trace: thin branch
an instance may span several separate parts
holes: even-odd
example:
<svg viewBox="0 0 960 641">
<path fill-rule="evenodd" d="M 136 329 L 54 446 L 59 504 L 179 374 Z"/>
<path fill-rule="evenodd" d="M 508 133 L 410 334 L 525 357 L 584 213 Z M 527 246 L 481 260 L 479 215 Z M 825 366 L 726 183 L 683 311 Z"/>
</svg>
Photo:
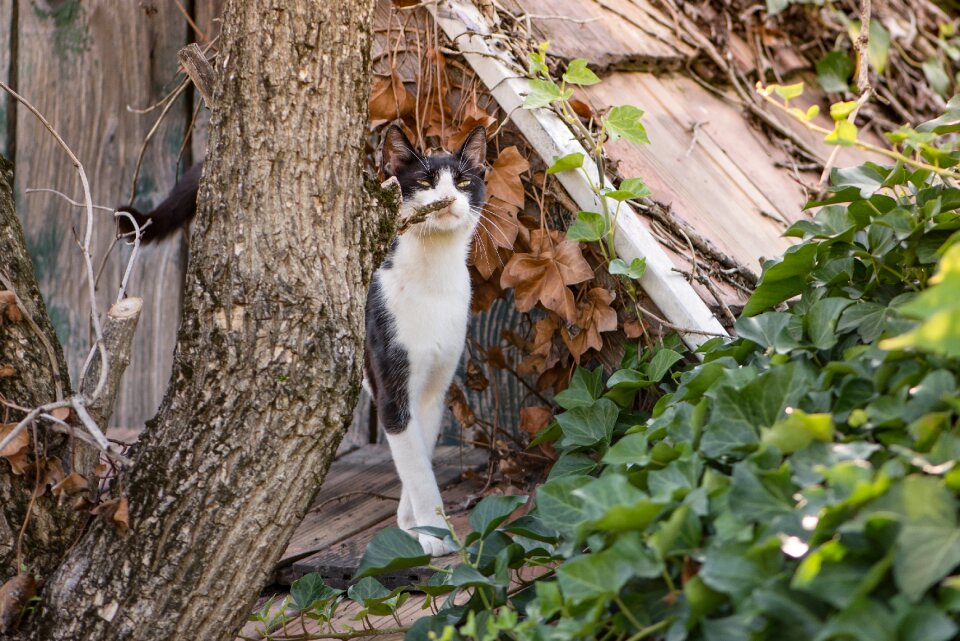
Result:
<svg viewBox="0 0 960 641">
<path fill-rule="evenodd" d="M 431 214 L 444 209 L 453 204 L 454 199 L 450 198 L 446 198 L 430 204 L 415 208 L 413 214 L 399 223 L 396 234 L 401 235 L 414 226 L 425 221 Z"/>
<path fill-rule="evenodd" d="M 95 399 L 101 392 L 106 381 L 109 364 L 109 357 L 103 345 L 102 329 L 99 318 L 96 312 L 96 302 L 95 279 L 90 250 L 92 240 L 93 222 L 93 206 L 89 183 L 83 165 L 58 133 L 38 110 L 28 101 L 4 83 L 0 81 L 0 88 L 8 93 L 27 108 L 43 125 L 51 134 L 68 156 L 78 172 L 83 189 L 86 212 L 86 225 L 82 249 L 84 261 L 87 273 L 88 293 L 90 300 L 90 316 L 96 339 L 95 347 L 100 349 L 103 367 L 98 385 L 92 396 Z"/>
<path fill-rule="evenodd" d="M 858 75 L 857 84 L 860 95 L 853 109 L 847 117 L 849 123 L 854 123 L 861 108 L 869 99 L 873 91 L 869 81 L 869 54 L 868 50 L 869 38 L 869 29 L 871 18 L 871 0 L 861 0 L 860 5 L 861 24 L 858 36 L 853 44 L 857 53 L 858 67 Z M 841 147 L 837 145 L 832 151 L 822 171 L 818 184 L 822 187 L 828 179 Z"/>
<path fill-rule="evenodd" d="M 72 205 L 85 208 L 86 204 L 72 199 L 61 192 L 48 188 L 28 188 L 24 190 L 26 194 L 37 193 L 50 193 L 58 196 Z M 98 205 L 92 205 L 94 209 L 112 212 L 115 210 L 111 207 L 109 207 Z"/>
</svg>

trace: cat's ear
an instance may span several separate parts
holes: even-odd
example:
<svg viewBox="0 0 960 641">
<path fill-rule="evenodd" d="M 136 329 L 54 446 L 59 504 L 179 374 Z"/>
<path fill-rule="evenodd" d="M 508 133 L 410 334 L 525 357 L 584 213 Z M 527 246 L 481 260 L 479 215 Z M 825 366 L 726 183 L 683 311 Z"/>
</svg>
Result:
<svg viewBox="0 0 960 641">
<path fill-rule="evenodd" d="M 396 125 L 390 125 L 386 131 L 383 143 L 381 167 L 386 177 L 396 176 L 401 167 L 418 159 L 419 155 L 400 127 Z"/>
<path fill-rule="evenodd" d="M 466 164 L 481 168 L 484 166 L 486 158 L 487 134 L 486 128 L 482 125 L 472 129 L 465 139 L 464 142 L 457 155 L 461 160 L 465 161 Z"/>
</svg>

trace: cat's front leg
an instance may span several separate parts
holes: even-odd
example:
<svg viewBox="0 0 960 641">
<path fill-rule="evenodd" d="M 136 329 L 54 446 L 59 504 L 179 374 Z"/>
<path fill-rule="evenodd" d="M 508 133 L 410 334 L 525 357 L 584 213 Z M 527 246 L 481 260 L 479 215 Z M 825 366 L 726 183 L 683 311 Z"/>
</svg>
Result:
<svg viewBox="0 0 960 641">
<path fill-rule="evenodd" d="M 417 538 L 426 553 L 432 556 L 441 556 L 449 553 L 454 550 L 440 539 L 430 535 L 414 531 L 410 528 L 418 526 L 447 527 L 442 510 L 442 498 L 433 472 L 431 460 L 415 422 L 411 421 L 407 428 L 401 432 L 387 433 L 387 438 L 398 474 L 402 483 L 401 503 L 398 512 L 398 525 Z M 404 507 L 404 497 L 408 497 L 413 524 L 409 526 L 410 514 Z"/>
</svg>

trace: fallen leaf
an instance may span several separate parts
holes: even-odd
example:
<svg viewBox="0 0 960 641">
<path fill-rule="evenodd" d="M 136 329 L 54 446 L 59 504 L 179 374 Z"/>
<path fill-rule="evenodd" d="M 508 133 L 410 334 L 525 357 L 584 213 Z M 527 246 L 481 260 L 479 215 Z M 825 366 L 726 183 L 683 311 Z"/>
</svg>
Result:
<svg viewBox="0 0 960 641">
<path fill-rule="evenodd" d="M 569 102 L 570 105 L 576 114 L 585 120 L 589 120 L 596 115 L 590 105 L 583 101 L 573 97 Z"/>
<path fill-rule="evenodd" d="M 370 92 L 369 107 L 369 117 L 371 121 L 384 120 L 392 121 L 414 112 L 416 105 L 416 98 L 406 87 L 398 75 L 394 73 L 389 77 L 377 77 Z"/>
<path fill-rule="evenodd" d="M 10 458 L 25 452 L 29 443 L 29 439 L 28 430 L 24 429 L 18 433 L 16 437 L 2 449 L 0 449 L 0 456 Z M 8 423 L 6 424 L 0 424 L 0 440 L 5 439 L 13 430 L 17 424 L 15 423 Z"/>
<path fill-rule="evenodd" d="M 17 322 L 22 320 L 22 315 L 18 305 L 16 294 L 12 291 L 8 290 L 0 291 L 0 322 L 3 316 L 13 322 Z"/>
<path fill-rule="evenodd" d="M 559 352 L 554 342 L 554 338 L 559 328 L 558 318 L 551 313 L 545 318 L 537 321 L 534 326 L 535 334 L 533 341 L 533 348 L 518 366 L 518 371 L 521 375 L 542 374 L 556 365 L 560 358 Z"/>
<path fill-rule="evenodd" d="M 126 497 L 120 497 L 105 501 L 92 509 L 91 513 L 113 523 L 117 528 L 118 532 L 122 535 L 126 534 L 129 528 L 129 505 Z"/>
<path fill-rule="evenodd" d="M 552 418 L 552 412 L 550 408 L 545 406 L 532 406 L 520 408 L 520 430 L 532 436 L 534 436 L 549 424 Z"/>
<path fill-rule="evenodd" d="M 6 581 L 0 588 L 0 633 L 10 632 L 19 621 L 23 610 L 37 594 L 37 586 L 34 577 L 29 574 L 19 574 Z"/>
<path fill-rule="evenodd" d="M 499 277 L 493 278 L 488 280 L 484 280 L 477 269 L 471 270 L 471 278 L 473 282 L 472 288 L 471 311 L 475 313 L 488 310 L 496 300 L 502 296 L 503 291 L 499 284 Z"/>
<path fill-rule="evenodd" d="M 639 319 L 631 319 L 624 322 L 623 329 L 627 338 L 637 338 L 643 334 L 643 327 Z"/>
<path fill-rule="evenodd" d="M 66 476 L 60 459 L 56 457 L 42 458 L 39 466 L 41 466 L 42 480 L 34 490 L 34 496 L 38 497 L 45 494 L 48 486 L 55 486 L 65 479 Z"/>
<path fill-rule="evenodd" d="M 482 392 L 488 388 L 489 382 L 484 373 L 479 363 L 471 357 L 467 362 L 466 369 L 465 384 L 467 388 L 477 392 Z"/>
<path fill-rule="evenodd" d="M 483 125 L 487 130 L 488 135 L 493 132 L 491 130 L 496 123 L 495 119 L 487 113 L 477 109 L 475 112 L 465 116 L 462 120 L 459 129 L 448 136 L 444 143 L 446 149 L 454 152 L 460 148 L 468 135 L 475 127 Z"/>
<path fill-rule="evenodd" d="M 84 491 L 89 487 L 89 482 L 85 477 L 76 472 L 72 472 L 61 481 L 52 487 L 51 491 L 54 496 L 59 496 L 64 494 L 69 495 L 75 494 Z"/>
<path fill-rule="evenodd" d="M 61 407 L 55 409 L 50 412 L 50 415 L 57 419 L 61 421 L 66 421 L 69 417 L 71 411 L 69 407 Z"/>
<path fill-rule="evenodd" d="M 501 287 L 514 289 L 515 305 L 520 312 L 528 312 L 539 302 L 546 308 L 557 313 L 568 322 L 576 323 L 578 315 L 573 293 L 567 286 L 577 284 L 593 277 L 593 271 L 582 255 L 579 243 L 565 239 L 562 232 L 535 230 L 531 234 L 531 253 L 514 253 L 504 269 L 501 278 Z"/>
<path fill-rule="evenodd" d="M 447 404 L 457 420 L 463 428 L 468 428 L 473 427 L 476 423 L 476 417 L 474 413 L 467 403 L 465 396 L 462 390 L 458 385 L 454 384 L 449 389 L 447 395 Z"/>
<path fill-rule="evenodd" d="M 565 326 L 561 328 L 561 336 L 578 365 L 581 357 L 588 349 L 600 350 L 603 346 L 603 341 L 599 333 L 617 330 L 617 313 L 611 306 L 615 295 L 601 286 L 590 290 L 584 298 L 583 302 L 579 305 L 577 321 L 571 326 Z"/>
<path fill-rule="evenodd" d="M 498 369 L 506 369 L 507 365 L 506 360 L 501 349 L 495 346 L 488 349 L 486 353 L 486 359 L 488 364 Z"/>
<path fill-rule="evenodd" d="M 520 175 L 529 170 L 530 166 L 528 162 L 520 153 L 516 146 L 510 146 L 501 151 L 488 176 L 487 187 L 490 195 L 518 208 L 522 208 L 524 204 L 524 192 L 523 185 Z"/>
<path fill-rule="evenodd" d="M 5 378 L 14 376 L 16 374 L 16 370 L 13 366 L 4 364 L 5 365 L 0 365 L 0 378 Z"/>
</svg>

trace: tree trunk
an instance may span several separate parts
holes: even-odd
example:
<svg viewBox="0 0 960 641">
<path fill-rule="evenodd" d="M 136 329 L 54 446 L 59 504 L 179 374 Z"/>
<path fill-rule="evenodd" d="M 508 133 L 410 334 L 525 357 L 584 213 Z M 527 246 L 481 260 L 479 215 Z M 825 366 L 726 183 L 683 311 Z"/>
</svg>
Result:
<svg viewBox="0 0 960 641">
<path fill-rule="evenodd" d="M 377 221 L 366 212 L 361 173 L 369 82 L 372 0 L 284 0 L 232 0 L 226 5 L 208 150 L 191 247 L 183 314 L 170 390 L 134 454 L 134 466 L 120 484 L 129 501 L 129 531 L 124 536 L 108 521 L 97 520 L 46 585 L 36 639 L 105 639 L 232 639 L 318 488 L 354 407 L 361 370 L 363 306 Z"/>
<path fill-rule="evenodd" d="M 0 376 L 0 395 L 9 402 L 29 409 L 58 399 L 70 393 L 70 384 L 63 354 L 39 290 L 32 263 L 25 246 L 22 229 L 15 212 L 12 190 L 12 165 L 0 157 L 0 290 L 14 290 L 24 307 L 24 320 L 15 323 L 0 317 L 0 368 L 7 366 L 14 368 L 11 376 Z M 39 577 L 47 576 L 56 566 L 77 534 L 76 528 L 80 520 L 68 503 L 59 506 L 57 500 L 48 492 L 33 502 L 29 523 L 23 538 L 23 562 Z M 15 544 L 35 485 L 35 474 L 14 475 L 8 462 L 0 458 L 0 583 L 17 573 Z M 70 461 L 67 437 L 40 430 L 46 456 L 60 458 L 67 466 Z M 23 419 L 24 413 L 0 405 L 0 424 Z M 32 435 L 30 457 L 34 455 Z"/>
</svg>

